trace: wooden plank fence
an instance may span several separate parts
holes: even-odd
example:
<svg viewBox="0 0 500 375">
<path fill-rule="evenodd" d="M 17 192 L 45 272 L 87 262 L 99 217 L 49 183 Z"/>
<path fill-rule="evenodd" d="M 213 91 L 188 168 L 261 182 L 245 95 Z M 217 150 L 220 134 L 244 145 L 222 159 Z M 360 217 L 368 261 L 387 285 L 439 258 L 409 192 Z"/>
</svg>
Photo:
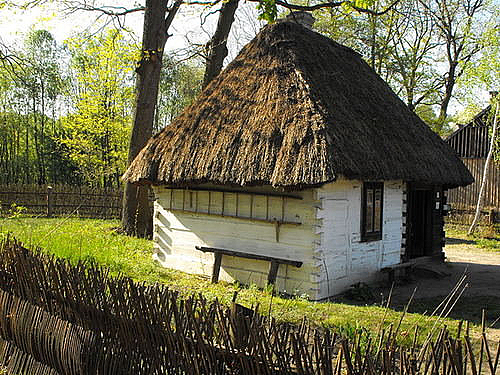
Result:
<svg viewBox="0 0 500 375">
<path fill-rule="evenodd" d="M 411 348 L 396 344 L 397 328 L 390 327 L 373 337 L 361 330 L 350 340 L 324 329 L 316 328 L 304 321 L 299 325 L 280 323 L 235 304 L 230 309 L 216 300 L 210 301 L 199 295 L 184 299 L 164 286 L 136 283 L 125 277 L 109 278 L 107 271 L 92 264 L 79 263 L 75 265 L 37 252 L 33 253 L 12 239 L 6 239 L 0 246 L 0 366 L 6 368 L 7 374 L 40 375 L 93 374 L 162 374 L 315 375 L 432 375 L 497 374 L 500 345 L 489 341 L 482 334 L 480 354 L 473 349 L 468 329 L 460 330 L 456 339 L 443 327 L 437 336 L 428 336 L 423 346 L 416 347 L 417 328 Z"/>
<path fill-rule="evenodd" d="M 24 212 L 31 215 L 52 217 L 73 214 L 74 216 L 88 218 L 119 218 L 121 214 L 122 192 L 119 190 L 110 190 L 63 185 L 46 186 L 32 185 L 0 185 L 0 215 L 7 215 L 11 210 L 13 204 L 23 207 Z"/>
<path fill-rule="evenodd" d="M 465 187 L 460 187 L 448 190 L 448 197 L 447 201 L 451 206 L 452 210 L 456 211 L 456 213 L 462 213 L 466 214 L 474 212 L 479 194 L 485 162 L 485 159 L 475 158 L 462 158 L 462 160 L 469 170 L 475 179 L 474 183 Z M 500 165 L 492 160 L 486 183 L 483 210 L 484 215 L 492 215 L 492 221 L 500 221 L 499 213 L 500 211 Z"/>
</svg>

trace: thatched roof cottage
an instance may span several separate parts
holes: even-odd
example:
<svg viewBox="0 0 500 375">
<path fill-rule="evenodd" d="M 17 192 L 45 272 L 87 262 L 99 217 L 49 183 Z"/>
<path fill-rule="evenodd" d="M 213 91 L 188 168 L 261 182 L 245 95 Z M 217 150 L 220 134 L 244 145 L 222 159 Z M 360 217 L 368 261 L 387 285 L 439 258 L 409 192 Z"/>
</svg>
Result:
<svg viewBox="0 0 500 375">
<path fill-rule="evenodd" d="M 262 286 L 271 281 L 281 291 L 306 294 L 314 301 L 342 292 L 355 282 L 377 279 L 381 270 L 420 256 L 442 257 L 443 235 L 443 217 L 446 189 L 471 183 L 472 177 L 453 151 L 414 114 L 356 52 L 294 22 L 282 21 L 265 27 L 179 117 L 150 140 L 123 176 L 132 183 L 152 185 L 156 196 L 154 222 L 155 256 L 164 266 L 200 274 Z"/>
</svg>

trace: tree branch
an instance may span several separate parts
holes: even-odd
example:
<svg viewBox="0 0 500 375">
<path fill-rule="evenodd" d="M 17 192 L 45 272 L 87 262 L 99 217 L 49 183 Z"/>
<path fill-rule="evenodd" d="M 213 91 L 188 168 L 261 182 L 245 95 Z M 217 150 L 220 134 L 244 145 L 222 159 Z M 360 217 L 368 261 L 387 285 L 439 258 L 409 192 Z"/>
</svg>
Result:
<svg viewBox="0 0 500 375">
<path fill-rule="evenodd" d="M 396 0 L 390 5 L 385 9 L 381 11 L 376 11 L 369 9 L 359 7 L 355 6 L 352 1 L 345 0 L 341 1 L 327 2 L 311 5 L 303 5 L 291 4 L 284 0 L 276 0 L 274 4 L 281 6 L 290 10 L 307 11 L 312 11 L 320 9 L 330 8 L 334 8 L 339 7 L 343 5 L 349 5 L 355 10 L 362 13 L 370 14 L 376 16 L 384 15 L 394 8 L 401 0 Z M 262 0 L 247 0 L 251 2 L 256 2 L 260 3 Z"/>
</svg>

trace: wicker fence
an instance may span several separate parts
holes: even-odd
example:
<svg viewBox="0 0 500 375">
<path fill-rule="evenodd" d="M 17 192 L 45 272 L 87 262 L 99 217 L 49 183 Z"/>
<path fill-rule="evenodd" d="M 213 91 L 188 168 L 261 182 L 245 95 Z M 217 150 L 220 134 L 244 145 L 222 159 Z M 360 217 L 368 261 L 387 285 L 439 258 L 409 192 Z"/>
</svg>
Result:
<svg viewBox="0 0 500 375">
<path fill-rule="evenodd" d="M 133 282 L 127 278 L 109 278 L 104 270 L 96 266 L 80 263 L 75 265 L 27 250 L 13 240 L 7 240 L 0 244 L 0 364 L 11 374 L 61 375 L 66 374 L 221 374 L 259 375 L 264 374 L 373 375 L 377 374 L 394 375 L 438 374 L 442 375 L 497 374 L 499 351 L 483 336 L 480 353 L 473 351 L 467 328 L 454 339 L 443 327 L 438 335 L 428 339 L 423 346 L 407 348 L 396 345 L 397 328 L 391 327 L 374 337 L 360 333 L 350 340 L 341 338 L 327 330 L 313 328 L 305 322 L 298 326 L 275 322 L 237 304 L 227 307 L 216 301 L 208 301 L 200 295 L 180 300 L 177 293 L 159 285 L 149 286 Z"/>
<path fill-rule="evenodd" d="M 119 218 L 121 214 L 121 203 L 122 195 L 121 191 L 112 190 L 96 189 L 88 187 L 81 187 L 61 185 L 48 186 L 30 185 L 0 185 L 0 214 L 5 215 L 12 211 L 13 204 L 24 209 L 26 214 L 45 216 L 51 217 L 72 214 L 79 217 L 94 218 Z"/>
</svg>

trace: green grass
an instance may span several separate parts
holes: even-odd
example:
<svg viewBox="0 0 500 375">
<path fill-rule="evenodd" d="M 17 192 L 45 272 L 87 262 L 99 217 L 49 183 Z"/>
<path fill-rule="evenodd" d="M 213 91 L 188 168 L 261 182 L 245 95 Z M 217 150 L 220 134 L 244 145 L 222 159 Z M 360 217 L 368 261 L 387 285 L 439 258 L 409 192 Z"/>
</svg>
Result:
<svg viewBox="0 0 500 375">
<path fill-rule="evenodd" d="M 315 325 L 336 329 L 348 335 L 356 330 L 365 329 L 375 333 L 383 322 L 384 327 L 393 323 L 396 327 L 403 313 L 375 305 L 369 306 L 358 306 L 341 303 L 315 303 L 302 298 L 283 298 L 275 296 L 268 290 L 261 290 L 254 286 L 244 287 L 236 283 L 231 284 L 223 282 L 212 285 L 207 277 L 196 276 L 158 266 L 152 259 L 152 241 L 117 234 L 114 230 L 118 225 L 118 221 L 108 221 L 84 219 L 39 219 L 18 217 L 9 219 L 0 219 L 0 234 L 5 235 L 9 232 L 26 245 L 39 247 L 44 251 L 69 259 L 74 262 L 80 259 L 89 259 L 109 268 L 112 275 L 123 274 L 136 280 L 151 283 L 163 283 L 185 295 L 193 293 L 201 293 L 210 299 L 217 298 L 225 303 L 229 303 L 234 292 L 238 291 L 238 302 L 248 306 L 259 305 L 260 313 L 268 314 L 269 310 L 278 320 L 298 323 L 305 317 Z M 413 313 L 405 316 L 401 329 L 402 333 L 401 338 L 402 342 L 410 342 L 410 333 L 418 323 L 422 333 L 428 332 L 433 326 L 435 319 L 419 314 Z M 449 319 L 445 322 L 452 331 L 458 326 L 458 321 Z"/>
<path fill-rule="evenodd" d="M 460 224 L 447 224 L 445 228 L 446 232 L 446 237 L 458 239 L 466 241 L 470 241 L 470 243 L 486 250 L 500 252 L 500 224 L 484 225 L 480 225 L 472 236 L 467 235 L 468 230 L 468 226 Z"/>
</svg>

